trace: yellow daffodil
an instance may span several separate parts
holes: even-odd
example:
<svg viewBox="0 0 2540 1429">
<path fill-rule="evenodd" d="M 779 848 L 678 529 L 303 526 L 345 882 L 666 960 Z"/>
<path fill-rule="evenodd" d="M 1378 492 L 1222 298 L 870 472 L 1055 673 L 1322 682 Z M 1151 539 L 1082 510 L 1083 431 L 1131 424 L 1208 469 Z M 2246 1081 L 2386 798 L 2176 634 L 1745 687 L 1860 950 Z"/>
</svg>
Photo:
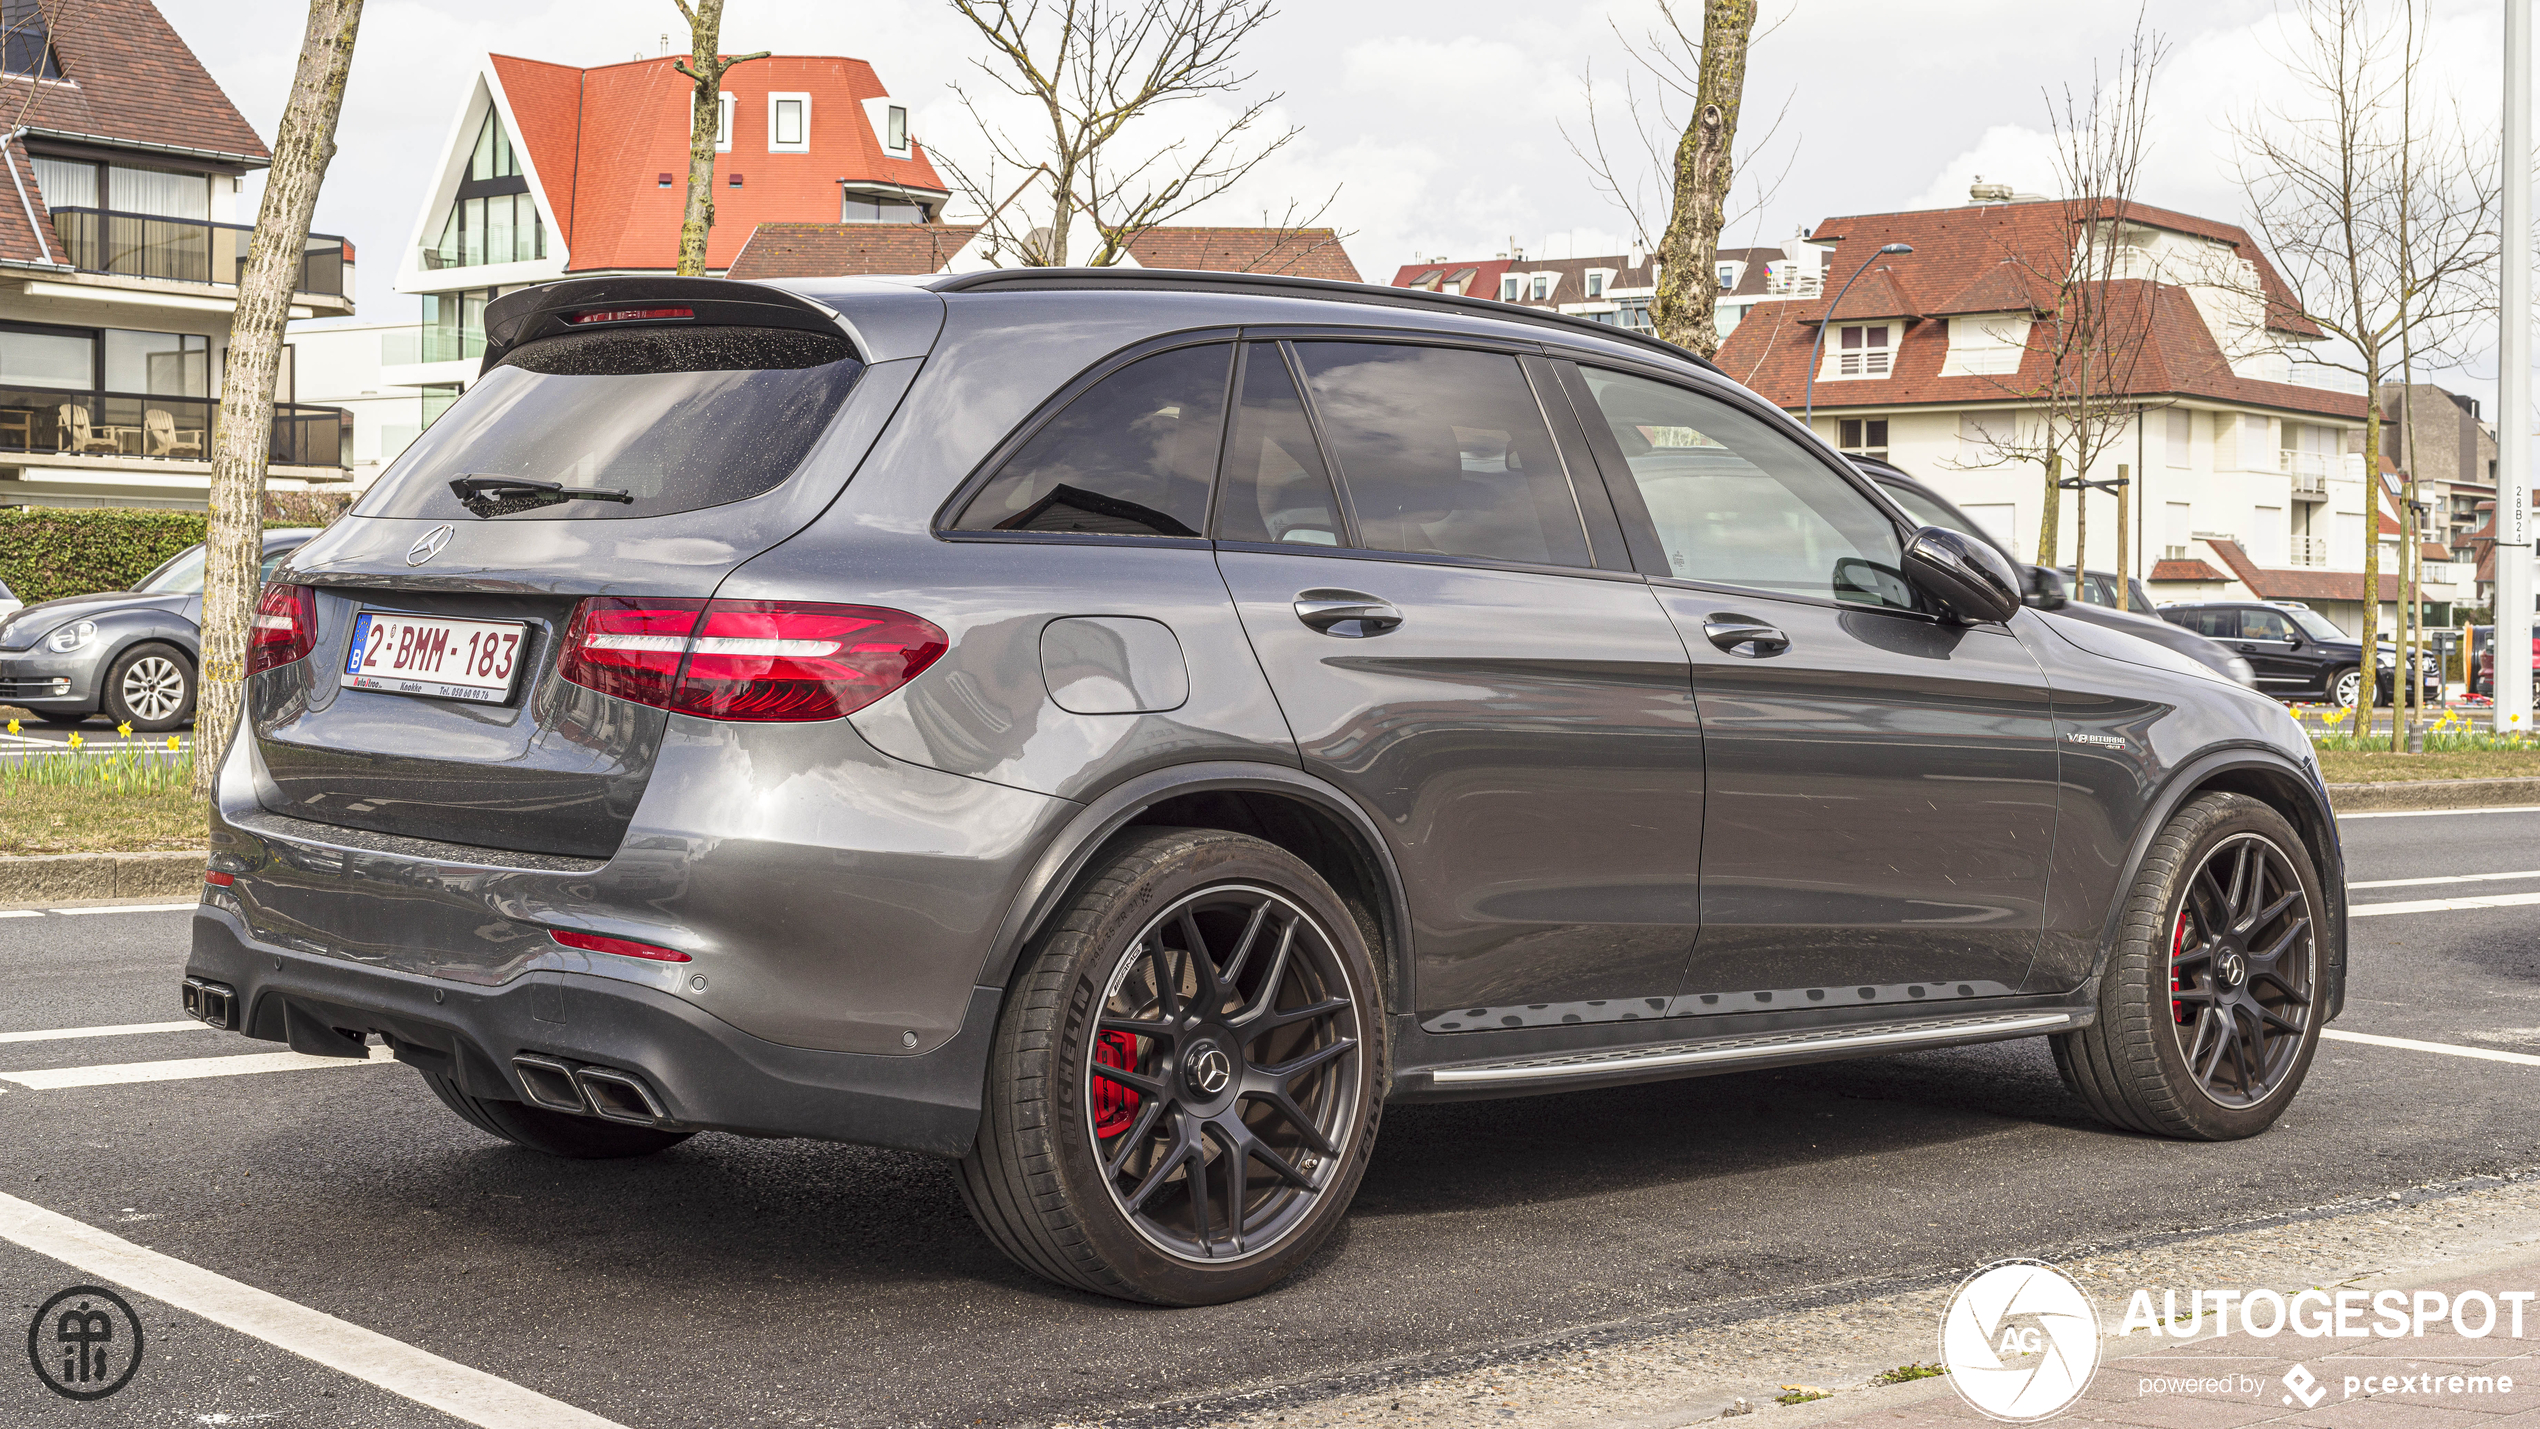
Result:
<svg viewBox="0 0 2540 1429">
<path fill-rule="evenodd" d="M 178 736 L 170 735 L 167 741 L 167 748 L 172 752 L 177 751 L 180 747 L 180 742 Z"/>
<path fill-rule="evenodd" d="M 127 721 L 120 723 L 117 727 L 117 732 L 121 737 L 129 739 L 132 733 L 132 725 Z"/>
<path fill-rule="evenodd" d="M 84 747 L 84 740 L 81 734 L 75 731 L 68 736 L 69 747 L 75 750 Z"/>
<path fill-rule="evenodd" d="M 6 728 L 7 733 L 14 736 L 20 733 L 20 722 L 13 718 L 7 721 Z"/>
</svg>

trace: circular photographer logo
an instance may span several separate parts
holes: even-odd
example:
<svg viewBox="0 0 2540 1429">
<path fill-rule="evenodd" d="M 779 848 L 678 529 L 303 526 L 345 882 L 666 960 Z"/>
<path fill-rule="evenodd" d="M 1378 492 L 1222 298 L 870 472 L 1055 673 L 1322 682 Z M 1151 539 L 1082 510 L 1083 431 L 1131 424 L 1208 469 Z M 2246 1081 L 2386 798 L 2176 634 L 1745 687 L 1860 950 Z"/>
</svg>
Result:
<svg viewBox="0 0 2540 1429">
<path fill-rule="evenodd" d="M 1945 1312 L 1939 1352 L 1953 1386 L 1972 1408 L 1994 1419 L 2021 1424 L 2046 1419 L 2070 1407 L 2086 1389 L 2098 1365 L 2099 1325 L 2095 1309 L 2073 1280 L 2051 1264 L 2012 1259 L 1984 1267 L 1961 1284 Z"/>
<path fill-rule="evenodd" d="M 57 1394 L 80 1401 L 100 1400 L 125 1387 L 137 1369 L 144 1349 L 141 1323 L 129 1305 L 114 1292 L 95 1286 L 75 1286 L 53 1296 L 40 1308 L 28 1330 L 28 1355 L 38 1377 Z"/>
</svg>

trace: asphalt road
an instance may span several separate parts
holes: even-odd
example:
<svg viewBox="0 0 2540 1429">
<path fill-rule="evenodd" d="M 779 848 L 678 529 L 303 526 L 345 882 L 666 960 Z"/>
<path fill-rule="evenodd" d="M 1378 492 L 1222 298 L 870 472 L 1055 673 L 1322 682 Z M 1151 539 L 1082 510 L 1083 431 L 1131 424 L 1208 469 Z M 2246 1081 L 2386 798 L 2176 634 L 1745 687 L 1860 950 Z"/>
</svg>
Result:
<svg viewBox="0 0 2540 1429">
<path fill-rule="evenodd" d="M 968 1222 L 944 1163 L 855 1147 L 704 1135 L 645 1162 L 564 1163 L 491 1142 L 449 1114 L 398 1064 L 42 1090 L 0 1081 L 0 1191 L 628 1426 L 1006 1424 L 1082 1418 L 1505 1348 L 1570 1330 L 1727 1316 L 1741 1306 L 1844 1297 L 1866 1282 L 1932 1283 L 1985 1259 L 2124 1243 L 2540 1163 L 2540 1068 L 2334 1040 L 2324 1045 L 2303 1095 L 2268 1136 L 2199 1146 L 2113 1132 L 2088 1119 L 2036 1041 L 1500 1103 L 1394 1108 L 1352 1217 L 1320 1261 L 1273 1294 L 1195 1312 L 1144 1309 L 1059 1291 L 1008 1266 Z M 439 1424 L 456 1421 L 204 1319 L 136 1299 L 154 1338 L 144 1371 L 114 1401 L 79 1407 L 0 1366 L 0 1423 Z M 2358 917 L 2343 1030 L 2540 1054 L 2540 906 Z M 188 917 L 171 911 L 0 918 L 0 1033 L 169 1021 Z M 2350 877 L 2358 882 L 2507 872 L 2520 878 L 2357 890 L 2359 904 L 2540 892 L 2540 812 L 2350 818 Z M 201 1030 L 0 1043 L 0 1072 L 270 1052 L 270 1045 Z M 0 1240 L 0 1299 L 21 1316 L 83 1275 Z"/>
</svg>

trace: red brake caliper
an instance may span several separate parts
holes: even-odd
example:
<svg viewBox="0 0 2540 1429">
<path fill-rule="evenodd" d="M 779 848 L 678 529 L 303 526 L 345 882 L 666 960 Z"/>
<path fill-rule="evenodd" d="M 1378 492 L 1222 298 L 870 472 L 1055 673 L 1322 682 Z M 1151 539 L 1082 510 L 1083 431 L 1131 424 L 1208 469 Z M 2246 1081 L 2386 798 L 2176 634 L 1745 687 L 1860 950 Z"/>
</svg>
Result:
<svg viewBox="0 0 2540 1429">
<path fill-rule="evenodd" d="M 2183 1026 L 2190 1024 L 2190 1019 L 2182 1005 L 2174 996 L 2181 990 L 2176 963 L 2183 952 L 2188 930 L 2189 914 L 2183 907 L 2177 919 L 2173 942 L 2170 987 L 2174 995 L 2172 1007 L 2174 1021 Z"/>
<path fill-rule="evenodd" d="M 1105 1139 L 1118 1135 L 1131 1128 L 1140 1102 L 1139 1093 L 1106 1077 L 1096 1076 L 1091 1079 L 1091 1093 L 1096 1136 Z M 1122 1070 L 1135 1070 L 1137 1055 L 1136 1038 L 1131 1034 L 1115 1031 L 1105 1031 L 1098 1034 L 1094 1057 L 1100 1064 Z"/>
</svg>

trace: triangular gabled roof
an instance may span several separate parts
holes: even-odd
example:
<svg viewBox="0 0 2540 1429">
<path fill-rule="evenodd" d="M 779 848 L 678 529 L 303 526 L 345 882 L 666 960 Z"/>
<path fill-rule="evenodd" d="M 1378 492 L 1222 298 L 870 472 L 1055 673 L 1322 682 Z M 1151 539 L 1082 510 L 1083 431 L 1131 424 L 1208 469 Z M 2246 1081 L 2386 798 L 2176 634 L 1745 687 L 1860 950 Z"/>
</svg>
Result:
<svg viewBox="0 0 2540 1429">
<path fill-rule="evenodd" d="M 158 146 L 251 169 L 269 164 L 271 152 L 151 0 L 39 0 L 63 74 L 60 81 L 42 81 L 16 75 L 0 76 L 0 100 L 15 124 L 43 137 Z"/>
</svg>

